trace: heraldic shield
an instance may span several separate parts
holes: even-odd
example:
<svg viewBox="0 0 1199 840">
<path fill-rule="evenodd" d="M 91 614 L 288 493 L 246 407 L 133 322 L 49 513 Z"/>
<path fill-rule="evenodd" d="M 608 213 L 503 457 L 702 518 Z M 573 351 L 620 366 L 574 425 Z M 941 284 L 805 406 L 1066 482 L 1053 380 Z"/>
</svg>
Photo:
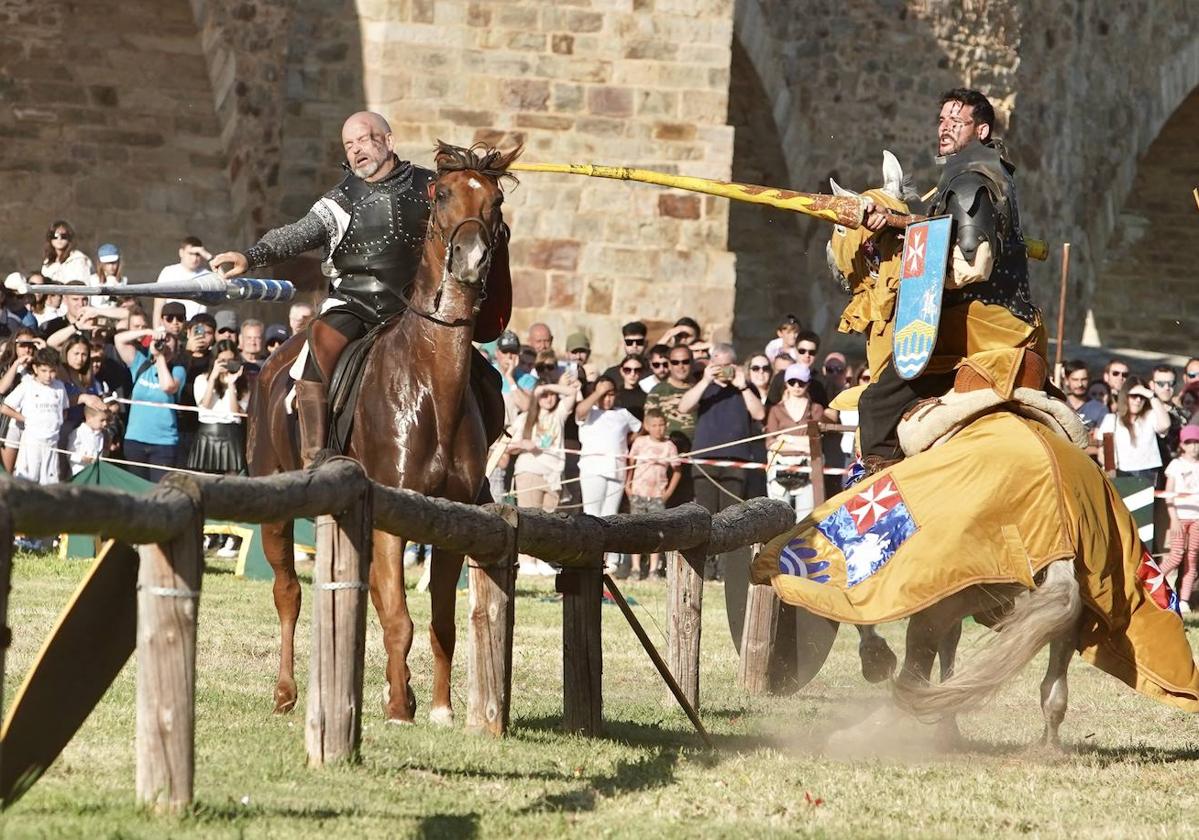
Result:
<svg viewBox="0 0 1199 840">
<path fill-rule="evenodd" d="M 907 225 L 893 339 L 893 355 L 895 368 L 902 379 L 909 380 L 919 376 L 932 356 L 938 335 L 944 281 L 948 263 L 952 218 L 946 215 Z"/>
</svg>

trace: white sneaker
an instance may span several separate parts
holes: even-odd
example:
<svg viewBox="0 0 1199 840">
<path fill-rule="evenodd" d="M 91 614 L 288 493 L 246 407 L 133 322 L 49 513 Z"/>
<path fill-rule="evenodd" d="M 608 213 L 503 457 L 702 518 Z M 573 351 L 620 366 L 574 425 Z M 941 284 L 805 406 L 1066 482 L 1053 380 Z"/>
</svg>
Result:
<svg viewBox="0 0 1199 840">
<path fill-rule="evenodd" d="M 237 557 L 239 552 L 237 545 L 238 539 L 233 536 L 229 536 L 225 541 L 223 546 L 216 552 L 218 557 L 227 558 L 232 558 Z"/>
</svg>

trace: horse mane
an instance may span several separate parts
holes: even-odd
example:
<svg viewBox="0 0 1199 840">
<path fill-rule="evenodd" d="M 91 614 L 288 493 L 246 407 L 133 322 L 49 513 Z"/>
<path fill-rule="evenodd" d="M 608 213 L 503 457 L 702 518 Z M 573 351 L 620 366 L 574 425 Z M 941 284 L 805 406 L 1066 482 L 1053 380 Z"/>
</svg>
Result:
<svg viewBox="0 0 1199 840">
<path fill-rule="evenodd" d="M 523 151 L 523 143 L 508 152 L 503 152 L 482 142 L 476 143 L 468 148 L 455 146 L 437 139 L 434 160 L 438 176 L 455 171 L 472 171 L 499 181 L 504 178 L 510 179 L 513 184 L 519 183 L 515 175 L 508 171 L 509 165 L 517 159 Z"/>
</svg>

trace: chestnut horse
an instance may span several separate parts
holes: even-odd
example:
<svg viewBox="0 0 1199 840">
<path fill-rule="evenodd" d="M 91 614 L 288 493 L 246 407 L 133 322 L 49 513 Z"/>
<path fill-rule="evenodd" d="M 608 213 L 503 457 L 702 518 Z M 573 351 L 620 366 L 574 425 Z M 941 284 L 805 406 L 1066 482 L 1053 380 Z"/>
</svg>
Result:
<svg viewBox="0 0 1199 840">
<path fill-rule="evenodd" d="M 409 291 L 408 308 L 387 323 L 367 356 L 347 454 L 361 462 L 372 481 L 469 504 L 476 501 L 483 483 L 487 445 L 482 408 L 470 384 L 473 329 L 494 258 L 495 270 L 507 271 L 507 250 L 501 215 L 502 193 L 499 182 L 521 150 L 463 149 L 439 142 L 436 155 L 437 177 L 430 187 L 431 210 L 421 267 Z M 407 662 L 414 632 L 404 588 L 403 538 L 375 530 L 369 591 L 381 624 L 387 657 L 384 705 L 388 721 L 412 722 L 416 708 Z M 248 456 L 252 476 L 301 467 L 294 426 L 284 406 L 290 383 L 287 373 L 307 337 L 293 336 L 263 366 L 249 411 Z M 292 521 L 262 525 L 263 549 L 275 573 L 274 598 L 281 629 L 280 665 L 274 696 L 276 712 L 289 712 L 298 700 L 294 672 L 294 637 L 301 596 L 294 562 Z M 435 548 L 430 562 L 431 644 L 434 659 L 431 721 L 452 722 L 450 678 L 455 642 L 455 600 L 463 556 Z"/>
</svg>

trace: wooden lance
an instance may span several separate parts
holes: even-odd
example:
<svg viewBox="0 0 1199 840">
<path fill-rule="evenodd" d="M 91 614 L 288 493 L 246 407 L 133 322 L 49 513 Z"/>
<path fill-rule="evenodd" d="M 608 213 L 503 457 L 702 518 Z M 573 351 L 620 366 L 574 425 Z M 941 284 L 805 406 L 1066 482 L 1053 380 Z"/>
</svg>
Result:
<svg viewBox="0 0 1199 840">
<path fill-rule="evenodd" d="M 1067 297 L 1070 249 L 1070 243 L 1066 242 L 1062 247 L 1060 292 L 1057 325 L 1057 334 L 1053 374 L 1056 378 L 1062 364 L 1064 337 L 1065 313 Z M 1064 381 L 1057 385 L 1063 387 Z"/>
<path fill-rule="evenodd" d="M 563 164 L 518 162 L 510 165 L 509 169 L 515 171 L 561 173 L 648 183 L 788 210 L 854 229 L 861 227 L 865 214 L 865 199 L 858 196 L 834 196 L 806 193 L 772 187 L 669 174 L 645 169 L 587 164 Z M 877 208 L 888 216 L 888 224 L 899 229 L 927 218 L 916 214 L 907 215 Z M 1039 260 L 1047 259 L 1047 244 L 1040 240 L 1026 239 L 1027 256 Z"/>
</svg>

